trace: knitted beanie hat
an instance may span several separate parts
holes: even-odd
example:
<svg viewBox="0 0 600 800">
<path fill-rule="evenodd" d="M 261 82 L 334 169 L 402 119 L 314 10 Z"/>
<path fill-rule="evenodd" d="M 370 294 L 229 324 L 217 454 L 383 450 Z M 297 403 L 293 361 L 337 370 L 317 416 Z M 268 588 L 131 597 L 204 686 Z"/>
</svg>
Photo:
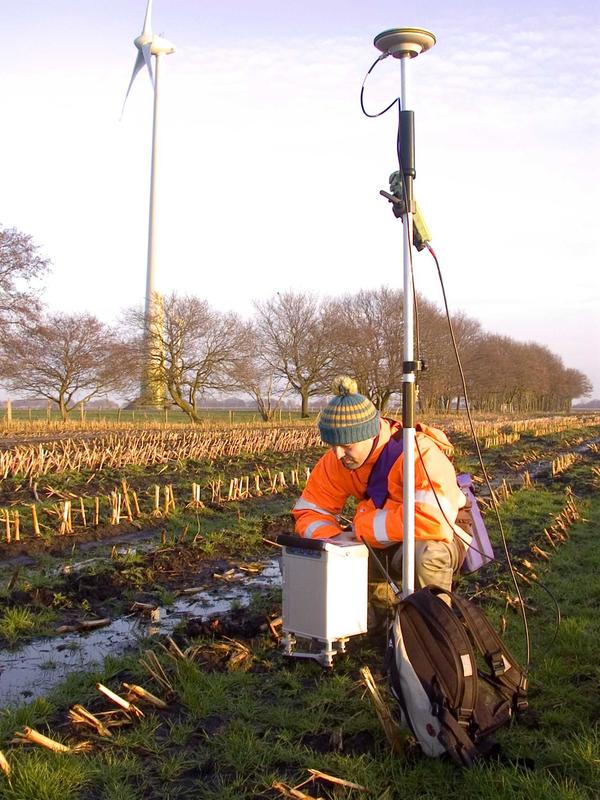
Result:
<svg viewBox="0 0 600 800">
<path fill-rule="evenodd" d="M 332 387 L 335 396 L 320 413 L 318 425 L 322 441 L 332 446 L 351 444 L 377 436 L 380 430 L 379 413 L 371 401 L 359 393 L 356 381 L 346 376 L 338 376 L 335 380 Z"/>
</svg>

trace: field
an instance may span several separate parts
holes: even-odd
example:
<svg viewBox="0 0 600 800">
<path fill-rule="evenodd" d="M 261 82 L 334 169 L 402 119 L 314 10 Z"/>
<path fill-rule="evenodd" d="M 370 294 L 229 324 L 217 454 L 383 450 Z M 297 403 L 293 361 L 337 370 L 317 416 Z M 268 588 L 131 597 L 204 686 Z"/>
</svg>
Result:
<svg viewBox="0 0 600 800">
<path fill-rule="evenodd" d="M 424 759 L 407 740 L 401 753 L 392 751 L 361 678 L 360 668 L 368 665 L 384 693 L 382 667 L 385 633 L 356 637 L 330 673 L 313 662 L 285 660 L 278 641 L 281 603 L 274 536 L 291 528 L 289 509 L 322 451 L 313 424 L 289 419 L 268 426 L 249 418 L 213 418 L 198 430 L 170 419 L 92 418 L 67 423 L 16 418 L 0 432 L 0 696 L 6 708 L 0 717 L 0 746 L 11 774 L 0 778 L 0 797 L 27 800 L 135 800 L 145 798 L 380 798 L 537 798 L 581 800 L 600 796 L 600 621 L 600 547 L 596 539 L 600 518 L 600 418 L 576 416 L 525 420 L 477 420 L 477 429 L 495 497 L 485 486 L 464 418 L 455 415 L 439 422 L 456 446 L 456 467 L 474 475 L 498 555 L 498 527 L 491 504 L 496 503 L 520 579 L 532 639 L 530 708 L 512 727 L 499 732 L 497 751 L 471 771 L 461 771 L 447 762 Z M 497 563 L 460 581 L 458 591 L 479 601 L 521 662 L 525 656 L 519 601 L 501 557 Z M 95 687 L 99 682 L 135 704 L 124 710 Z M 57 753 L 33 743 L 38 731 L 67 749 Z M 557 628 L 557 603 L 563 619 Z"/>
</svg>

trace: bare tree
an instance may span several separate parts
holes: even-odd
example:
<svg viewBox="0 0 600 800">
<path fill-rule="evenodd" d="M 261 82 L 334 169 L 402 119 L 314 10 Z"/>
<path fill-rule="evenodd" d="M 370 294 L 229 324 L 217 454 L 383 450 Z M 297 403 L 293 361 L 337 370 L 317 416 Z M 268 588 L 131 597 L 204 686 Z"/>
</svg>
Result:
<svg viewBox="0 0 600 800">
<path fill-rule="evenodd" d="M 289 291 L 274 296 L 266 301 L 254 303 L 257 313 L 256 322 L 262 334 L 264 360 L 271 370 L 286 381 L 301 396 L 301 417 L 308 417 L 308 406 L 310 397 L 322 393 L 335 370 L 336 344 L 331 332 L 331 318 L 328 303 L 308 294 Z"/>
<path fill-rule="evenodd" d="M 430 411 L 437 409 L 441 411 L 449 411 L 454 400 L 458 411 L 463 390 L 455 352 L 446 315 L 436 306 L 422 298 L 418 300 L 421 341 L 421 354 L 428 368 L 419 376 L 419 404 L 422 411 Z M 466 316 L 461 311 L 452 316 L 452 326 L 463 369 L 468 366 L 474 346 L 478 342 L 481 335 L 481 327 L 479 322 Z"/>
<path fill-rule="evenodd" d="M 383 287 L 375 290 L 362 290 L 355 294 L 343 297 L 333 303 L 331 315 L 337 343 L 337 371 L 351 375 L 356 379 L 360 389 L 383 414 L 393 394 L 401 391 L 403 354 L 402 342 L 403 330 L 403 299 L 400 291 Z"/>
<path fill-rule="evenodd" d="M 568 412 L 571 408 L 573 399 L 580 397 L 586 397 L 591 395 L 593 388 L 591 381 L 585 374 L 578 370 L 570 368 L 564 370 L 561 381 L 558 387 L 559 395 L 563 403 L 563 409 Z"/>
<path fill-rule="evenodd" d="M 246 329 L 243 357 L 236 361 L 229 373 L 234 388 L 239 389 L 251 396 L 255 402 L 262 419 L 266 422 L 273 419 L 289 389 L 289 382 L 276 372 L 267 361 L 264 354 L 264 342 L 257 324 L 249 324 Z"/>
<path fill-rule="evenodd" d="M 591 385 L 588 378 L 577 370 L 566 368 L 560 358 L 546 347 L 532 342 L 519 342 L 508 337 L 491 334 L 481 336 L 473 347 L 466 372 L 474 408 L 485 411 L 545 412 L 570 410 L 572 399 L 591 392 Z"/>
<path fill-rule="evenodd" d="M 137 359 L 150 358 L 151 364 L 146 366 L 149 381 L 158 384 L 159 390 L 154 394 L 160 394 L 164 386 L 171 401 L 183 411 L 193 422 L 200 422 L 199 399 L 206 390 L 226 390 L 234 385 L 230 373 L 244 355 L 246 327 L 237 315 L 230 313 L 223 314 L 211 309 L 207 302 L 196 297 L 172 294 L 162 300 L 161 324 L 155 324 L 149 334 L 153 343 L 150 353 L 143 346 L 145 320 L 143 310 L 133 310 L 128 313 L 129 324 L 137 331 L 137 335 L 129 339 L 130 349 L 137 349 Z"/>
<path fill-rule="evenodd" d="M 86 402 L 93 397 L 120 388 L 125 364 L 115 333 L 94 316 L 85 313 L 72 315 L 57 313 L 44 315 L 39 321 L 24 322 L 5 336 L 0 354 L 0 373 L 6 380 L 7 385 L 17 393 L 32 397 L 44 397 L 56 404 L 64 421 L 75 404 L 79 402 Z"/>
<path fill-rule="evenodd" d="M 38 310 L 39 305 L 36 297 L 30 286 L 31 281 L 39 277 L 48 269 L 49 261 L 41 257 L 31 237 L 13 228 L 0 228 L 0 331 L 5 335 L 9 326 L 23 318 L 31 318 L 32 311 Z"/>
</svg>

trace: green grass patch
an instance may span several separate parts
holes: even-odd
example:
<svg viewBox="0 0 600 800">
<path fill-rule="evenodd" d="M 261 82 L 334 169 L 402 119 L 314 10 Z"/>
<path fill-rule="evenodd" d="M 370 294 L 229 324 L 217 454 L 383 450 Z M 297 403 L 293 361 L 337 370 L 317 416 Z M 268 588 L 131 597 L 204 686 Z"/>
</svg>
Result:
<svg viewBox="0 0 600 800">
<path fill-rule="evenodd" d="M 514 492 L 500 504 L 499 513 L 503 529 L 508 542 L 514 547 L 521 548 L 526 546 L 543 536 L 543 530 L 551 524 L 554 518 L 564 507 L 566 498 L 563 487 L 555 487 L 545 488 L 540 486 L 533 489 L 522 489 Z M 500 532 L 496 516 L 492 510 L 487 510 L 485 517 L 485 523 L 494 545 L 500 544 Z"/>
<path fill-rule="evenodd" d="M 4 609 L 0 615 L 0 640 L 4 640 L 9 646 L 13 646 L 19 642 L 32 636 L 45 634 L 50 632 L 49 625 L 56 617 L 56 613 L 52 609 L 36 610 L 25 607 L 12 606 Z"/>
<path fill-rule="evenodd" d="M 93 780 L 93 770 L 90 763 L 84 759 L 68 757 L 63 754 L 53 754 L 42 752 L 37 748 L 22 753 L 19 759 L 14 765 L 10 785 L 5 781 L 0 784 L 0 798 L 17 798 L 21 800 L 77 800 L 84 797 Z"/>
</svg>

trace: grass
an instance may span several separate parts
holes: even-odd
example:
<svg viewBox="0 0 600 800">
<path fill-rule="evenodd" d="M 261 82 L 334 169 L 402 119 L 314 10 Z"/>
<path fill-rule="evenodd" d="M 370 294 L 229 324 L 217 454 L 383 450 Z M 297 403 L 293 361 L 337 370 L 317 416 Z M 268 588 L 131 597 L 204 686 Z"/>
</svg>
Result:
<svg viewBox="0 0 600 800">
<path fill-rule="evenodd" d="M 0 640 L 4 640 L 9 646 L 13 646 L 24 639 L 49 632 L 49 624 L 56 618 L 56 614 L 50 609 L 42 610 L 35 610 L 25 607 L 8 607 L 3 610 L 0 616 Z"/>
<path fill-rule="evenodd" d="M 58 795 L 52 771 L 63 778 L 60 800 L 168 800 L 178 798 L 217 800 L 276 800 L 282 796 L 270 787 L 275 780 L 294 785 L 308 777 L 307 768 L 315 768 L 368 787 L 370 794 L 320 783 L 304 789 L 311 795 L 326 798 L 407 800 L 596 800 L 600 795 L 600 555 L 600 502 L 589 463 L 576 465 L 547 486 L 513 492 L 501 505 L 502 520 L 517 558 L 527 557 L 532 542 L 542 545 L 543 530 L 564 505 L 566 484 L 573 486 L 584 519 L 570 528 L 570 539 L 553 551 L 551 561 L 535 561 L 536 572 L 560 604 L 563 620 L 555 639 L 555 609 L 547 594 L 535 586 L 523 586 L 526 602 L 535 609 L 529 613 L 533 650 L 529 711 L 515 724 L 498 732 L 500 754 L 464 772 L 443 760 L 431 760 L 411 751 L 405 759 L 391 755 L 373 710 L 357 679 L 359 667 L 368 662 L 376 674 L 381 667 L 384 642 L 360 637 L 351 640 L 347 657 L 337 659 L 334 670 L 328 673 L 312 662 L 284 660 L 265 633 L 250 641 L 255 661 L 248 672 L 230 672 L 221 667 L 174 661 L 158 652 L 178 696 L 166 713 L 145 708 L 146 718 L 106 741 L 96 742 L 91 754 L 58 757 L 42 752 L 7 747 L 13 732 L 25 725 L 64 735 L 65 710 L 76 701 L 98 711 L 102 706 L 93 688 L 97 679 L 119 691 L 120 681 L 137 682 L 160 694 L 138 663 L 136 654 L 109 660 L 93 674 L 73 676 L 47 700 L 0 714 L 0 745 L 13 767 L 12 789 L 0 774 L 0 800 L 51 800 Z M 279 509 L 269 518 L 269 498 L 259 498 L 250 512 L 243 503 L 224 514 L 195 515 L 202 534 L 196 546 L 207 555 L 259 551 L 263 526 L 276 520 Z M 514 593 L 503 568 L 497 564 L 485 573 L 461 580 L 461 593 L 481 590 L 486 612 L 495 625 L 505 619 L 507 643 L 519 658 L 524 648 L 520 616 L 505 603 L 506 591 Z M 278 608 L 276 595 L 256 599 L 255 608 L 265 614 Z M 140 558 L 127 557 L 112 564 L 112 570 L 143 568 Z M 181 513 L 167 535 L 176 541 L 188 523 Z M 486 521 L 496 543 L 499 532 L 491 514 Z M 290 497 L 271 498 L 283 508 Z M 485 458 L 500 464 L 497 452 Z M 140 576 L 131 572 L 132 586 Z M 195 642 L 209 646 L 211 639 Z"/>
<path fill-rule="evenodd" d="M 2 743 L 0 750 L 12 736 L 15 731 L 25 726 L 36 728 L 45 723 L 56 713 L 57 706 L 50 699 L 44 698 L 38 698 L 25 705 L 15 708 L 9 708 L 0 710 L 0 740 Z"/>
<path fill-rule="evenodd" d="M 543 529 L 548 526 L 553 517 L 561 511 L 565 504 L 565 493 L 560 489 L 539 487 L 533 490 L 523 489 L 516 491 L 501 503 L 499 511 L 503 529 L 508 542 L 514 547 L 523 548 L 543 536 Z M 485 516 L 486 527 L 495 546 L 500 543 L 500 533 L 496 515 L 489 510 Z"/>
<path fill-rule="evenodd" d="M 565 691 L 565 682 L 571 677 L 575 647 L 578 671 L 598 664 L 599 636 L 592 609 L 582 610 L 574 589 L 567 546 L 556 557 L 564 571 L 552 569 L 548 579 L 564 596 L 566 617 L 575 621 L 540 665 L 530 693 L 535 714 L 501 733 L 502 757 L 462 772 L 449 764 L 413 755 L 405 761 L 390 755 L 372 711 L 354 677 L 366 651 L 360 645 L 329 674 L 312 663 L 274 661 L 270 670 L 254 673 L 213 673 L 188 663 L 167 666 L 180 697 L 176 718 L 151 712 L 133 728 L 124 730 L 111 742 L 101 744 L 93 755 L 57 757 L 44 753 L 9 753 L 10 761 L 16 766 L 12 792 L 5 786 L 0 797 L 26 799 L 59 797 L 53 778 L 40 785 L 51 767 L 64 777 L 63 796 L 75 800 L 109 798 L 231 798 L 237 800 L 278 797 L 269 788 L 274 780 L 295 784 L 305 778 L 309 766 L 368 787 L 374 797 L 411 799 L 458 800 L 466 796 L 483 800 L 592 800 L 600 790 L 600 737 L 593 717 L 600 711 L 592 680 L 577 704 Z M 584 543 L 583 561 L 592 538 L 583 523 L 572 537 Z M 550 616 L 542 612 L 534 621 L 537 634 L 543 637 Z M 344 752 L 335 750 L 332 733 L 341 730 Z M 360 798 L 365 794 L 345 790 L 334 797 Z M 558 702 L 566 709 L 560 723 L 555 717 Z M 331 791 L 321 785 L 318 796 L 333 798 Z M 582 637 L 589 643 L 582 653 Z"/>
<path fill-rule="evenodd" d="M 0 798 L 17 798 L 24 800 L 77 800 L 84 796 L 93 781 L 93 772 L 85 761 L 75 758 L 66 758 L 61 754 L 53 754 L 34 749 L 21 754 L 20 759 L 15 764 L 11 777 L 11 785 L 4 781 L 0 785 Z"/>
</svg>

